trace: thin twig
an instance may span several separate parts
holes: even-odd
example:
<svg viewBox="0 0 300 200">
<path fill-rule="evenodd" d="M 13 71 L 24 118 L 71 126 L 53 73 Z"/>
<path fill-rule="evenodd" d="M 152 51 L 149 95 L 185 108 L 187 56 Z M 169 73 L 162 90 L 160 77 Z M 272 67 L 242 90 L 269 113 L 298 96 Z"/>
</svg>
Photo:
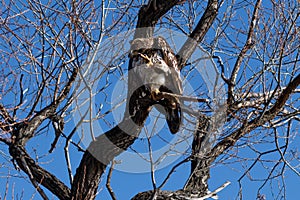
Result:
<svg viewBox="0 0 300 200">
<path fill-rule="evenodd" d="M 277 129 L 274 129 L 275 137 L 275 141 L 276 147 L 280 155 L 281 159 L 295 174 L 300 177 L 300 172 L 297 171 L 285 158 L 285 154 L 287 150 L 288 146 L 288 141 L 289 141 L 288 139 L 290 134 L 290 130 L 291 122 L 289 121 L 288 125 L 288 129 L 286 139 L 286 147 L 283 152 L 282 150 L 281 152 L 281 148 L 280 148 L 278 139 L 279 137 L 277 131 Z"/>
<path fill-rule="evenodd" d="M 151 141 L 151 135 L 149 135 L 147 130 L 146 129 L 147 140 L 148 146 L 149 156 L 151 168 L 151 178 L 153 189 L 156 190 L 156 186 L 155 173 L 155 169 L 154 165 L 152 152 Z"/>
<path fill-rule="evenodd" d="M 22 105 L 24 96 L 23 86 L 22 84 L 24 75 L 22 74 L 21 74 L 19 82 L 20 93 L 20 97 L 18 105 L 17 104 L 13 111 L 13 117 L 17 116 L 16 115 L 17 109 Z"/>
</svg>

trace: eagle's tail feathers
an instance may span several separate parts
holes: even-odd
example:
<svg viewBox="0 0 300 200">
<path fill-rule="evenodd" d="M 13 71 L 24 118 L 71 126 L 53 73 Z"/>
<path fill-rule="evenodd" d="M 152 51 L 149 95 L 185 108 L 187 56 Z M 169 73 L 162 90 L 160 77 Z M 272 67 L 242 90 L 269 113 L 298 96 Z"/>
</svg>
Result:
<svg viewBox="0 0 300 200">
<path fill-rule="evenodd" d="M 178 106 L 174 109 L 167 107 L 165 107 L 166 111 L 166 119 L 170 132 L 173 134 L 177 133 L 179 130 L 181 122 L 181 111 L 180 106 Z"/>
</svg>

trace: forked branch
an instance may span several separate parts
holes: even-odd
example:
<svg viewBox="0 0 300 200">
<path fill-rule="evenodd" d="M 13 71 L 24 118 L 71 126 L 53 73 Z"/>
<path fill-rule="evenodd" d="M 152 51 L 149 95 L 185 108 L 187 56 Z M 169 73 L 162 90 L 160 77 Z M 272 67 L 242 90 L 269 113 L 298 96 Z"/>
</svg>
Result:
<svg viewBox="0 0 300 200">
<path fill-rule="evenodd" d="M 289 82 L 289 83 L 282 92 L 274 104 L 270 109 L 266 111 L 261 113 L 261 115 L 251 121 L 246 123 L 236 130 L 233 133 L 226 137 L 215 146 L 212 150 L 210 154 L 210 155 L 214 160 L 226 150 L 231 147 L 242 137 L 256 128 L 274 119 L 283 108 L 289 98 L 295 91 L 300 84 L 300 74 L 298 74 L 293 80 Z"/>
</svg>

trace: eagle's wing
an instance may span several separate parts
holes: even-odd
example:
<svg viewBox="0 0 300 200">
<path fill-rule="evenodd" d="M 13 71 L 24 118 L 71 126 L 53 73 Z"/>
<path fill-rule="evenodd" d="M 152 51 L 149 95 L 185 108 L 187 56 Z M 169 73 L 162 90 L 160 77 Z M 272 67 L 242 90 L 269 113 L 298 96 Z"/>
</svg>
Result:
<svg viewBox="0 0 300 200">
<path fill-rule="evenodd" d="M 168 66 L 171 72 L 168 76 L 165 85 L 161 88 L 166 90 L 166 92 L 177 94 L 181 95 L 183 91 L 182 88 L 182 82 L 180 76 L 180 71 L 178 65 L 177 59 L 174 53 L 166 41 L 162 37 L 158 37 L 154 42 L 154 45 L 156 45 L 161 49 L 163 58 L 165 62 Z M 165 112 L 166 120 L 170 130 L 170 132 L 174 134 L 179 131 L 180 126 L 182 119 L 182 114 L 180 104 L 181 104 L 178 98 L 174 97 L 175 98 L 165 99 L 161 101 L 161 105 L 163 105 Z"/>
<path fill-rule="evenodd" d="M 169 77 L 166 87 L 168 87 L 171 92 L 177 94 L 182 94 L 183 90 L 182 89 L 182 82 L 180 76 L 180 70 L 178 66 L 178 62 L 176 57 L 173 51 L 164 38 L 160 37 L 159 36 L 153 44 L 158 43 L 159 49 L 160 47 L 163 55 L 163 58 L 166 63 L 169 67 L 171 71 L 170 76 L 172 77 Z"/>
</svg>

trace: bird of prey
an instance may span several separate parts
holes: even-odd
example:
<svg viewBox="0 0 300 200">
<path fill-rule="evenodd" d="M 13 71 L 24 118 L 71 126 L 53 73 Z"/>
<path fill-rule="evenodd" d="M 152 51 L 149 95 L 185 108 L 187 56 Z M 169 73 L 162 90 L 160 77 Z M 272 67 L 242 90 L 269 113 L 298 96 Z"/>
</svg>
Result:
<svg viewBox="0 0 300 200">
<path fill-rule="evenodd" d="M 175 134 L 179 130 L 182 116 L 180 102 L 177 97 L 171 95 L 165 96 L 160 95 L 162 92 L 172 94 L 182 95 L 182 82 L 180 76 L 180 72 L 175 54 L 174 53 L 164 38 L 160 37 L 151 37 L 147 38 L 137 38 L 131 42 L 131 50 L 129 55 L 130 59 L 129 66 L 130 73 L 133 73 L 134 78 L 131 81 L 131 87 L 136 89 L 142 87 L 144 96 L 148 93 L 153 105 L 161 105 L 156 107 L 159 111 L 165 115 L 167 123 L 171 133 Z M 136 111 L 133 109 L 139 109 L 134 106 L 134 102 L 129 102 L 129 114 L 131 115 Z"/>
</svg>

